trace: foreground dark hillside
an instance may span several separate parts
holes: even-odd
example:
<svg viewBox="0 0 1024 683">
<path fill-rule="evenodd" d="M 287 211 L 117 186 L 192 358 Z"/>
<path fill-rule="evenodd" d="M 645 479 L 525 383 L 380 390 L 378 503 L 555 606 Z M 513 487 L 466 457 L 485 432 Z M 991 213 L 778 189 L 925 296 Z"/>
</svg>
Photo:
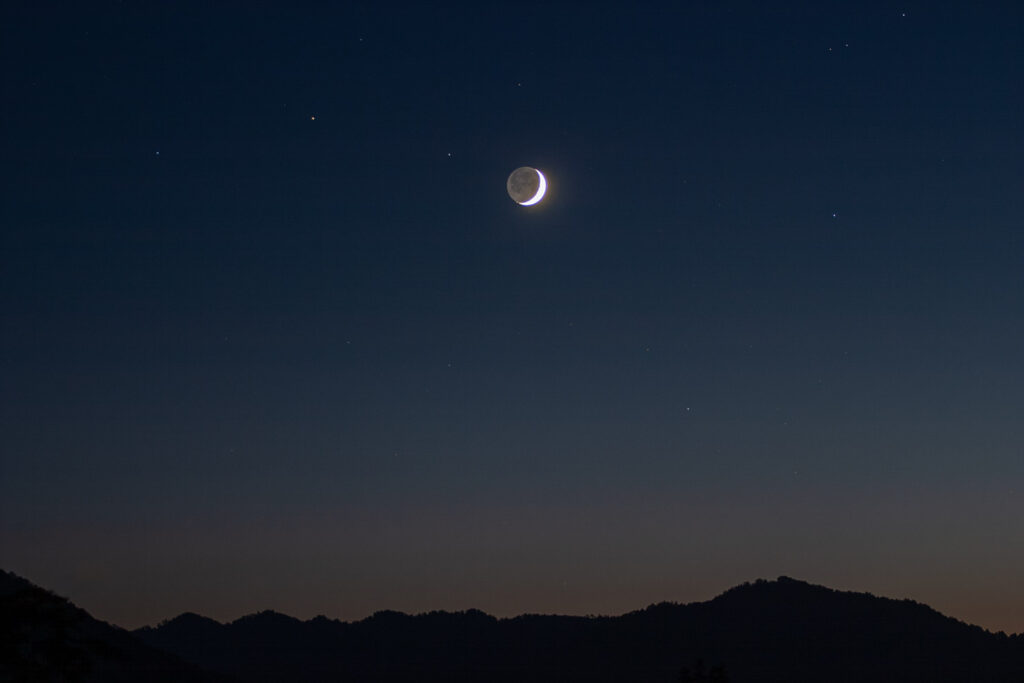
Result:
<svg viewBox="0 0 1024 683">
<path fill-rule="evenodd" d="M 227 681 L 226 677 L 206 673 L 174 656 L 146 644 L 128 632 L 95 619 L 66 600 L 13 574 L 0 571 L 0 681 L 24 683 L 37 681 L 56 682 L 68 681 L 126 683 L 138 681 L 157 683 Z"/>
<path fill-rule="evenodd" d="M 587 618 L 531 615 L 499 620 L 477 611 L 412 616 L 384 611 L 360 622 L 348 623 L 319 618 L 304 622 L 271 611 L 249 616 L 225 625 L 191 614 L 135 632 L 144 641 L 207 668 L 256 681 L 553 681 L 669 682 L 678 680 L 680 670 L 702 660 L 708 668 L 721 664 L 732 683 L 891 682 L 1024 682 L 1024 637 L 993 634 L 947 617 L 921 604 L 833 590 L 786 578 L 741 585 L 710 601 L 685 605 L 664 603 L 618 617 Z"/>
</svg>

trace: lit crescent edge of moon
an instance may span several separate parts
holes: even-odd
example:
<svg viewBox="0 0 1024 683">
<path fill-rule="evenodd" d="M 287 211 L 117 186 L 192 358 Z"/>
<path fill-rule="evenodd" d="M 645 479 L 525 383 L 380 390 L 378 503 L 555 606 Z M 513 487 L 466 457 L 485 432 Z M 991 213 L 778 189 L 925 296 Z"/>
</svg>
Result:
<svg viewBox="0 0 1024 683">
<path fill-rule="evenodd" d="M 540 170 L 534 169 L 537 173 L 539 177 L 539 184 L 537 192 L 534 197 L 520 204 L 523 206 L 530 206 L 539 202 L 543 197 L 546 191 L 546 179 Z"/>
</svg>

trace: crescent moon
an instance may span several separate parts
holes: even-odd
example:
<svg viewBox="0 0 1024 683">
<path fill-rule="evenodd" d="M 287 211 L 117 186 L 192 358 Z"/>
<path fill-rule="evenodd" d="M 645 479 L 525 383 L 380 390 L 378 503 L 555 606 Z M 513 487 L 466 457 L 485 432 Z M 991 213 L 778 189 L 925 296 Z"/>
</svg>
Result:
<svg viewBox="0 0 1024 683">
<path fill-rule="evenodd" d="M 520 204 L 523 206 L 531 206 L 541 201 L 546 191 L 546 180 L 541 171 L 535 169 L 539 179 L 539 185 L 536 194 L 530 199 Z"/>
</svg>

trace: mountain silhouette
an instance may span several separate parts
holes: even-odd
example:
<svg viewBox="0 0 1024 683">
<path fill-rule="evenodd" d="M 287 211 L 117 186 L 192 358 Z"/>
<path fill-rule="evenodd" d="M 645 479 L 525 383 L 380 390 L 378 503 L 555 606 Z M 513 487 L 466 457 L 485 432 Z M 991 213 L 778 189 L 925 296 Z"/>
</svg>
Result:
<svg viewBox="0 0 1024 683">
<path fill-rule="evenodd" d="M 784 577 L 738 586 L 710 601 L 685 605 L 663 603 L 617 617 L 523 616 L 500 620 L 475 610 L 455 613 L 435 612 L 415 616 L 383 611 L 359 622 L 347 623 L 319 617 L 305 622 L 267 611 L 224 624 L 186 614 L 159 626 L 135 631 L 141 639 L 207 668 L 252 681 L 468 681 L 491 682 L 534 681 L 627 681 L 631 683 L 680 681 L 683 668 L 693 681 L 703 665 L 734 683 L 817 682 L 1024 682 L 1024 637 L 992 633 L 945 616 L 926 606 L 907 600 L 892 600 L 861 593 L 841 592 Z"/>
<path fill-rule="evenodd" d="M 95 620 L 68 602 L 9 573 L 0 575 L 0 680 L 155 681 L 352 682 L 445 681 L 482 683 L 541 682 L 693 682 L 744 683 L 977 682 L 1024 683 L 1024 635 L 1008 636 L 957 621 L 916 602 L 834 590 L 787 578 L 740 585 L 709 601 L 687 604 L 662 603 L 613 618 L 528 615 L 500 620 L 477 610 L 409 615 L 385 610 L 358 622 L 343 622 L 322 617 L 304 621 L 268 610 L 225 624 L 191 613 L 130 633 Z"/>
<path fill-rule="evenodd" d="M 68 601 L 13 574 L 0 570 L 0 682 L 67 681 L 125 683 L 139 681 L 156 683 L 185 682 L 210 683 L 231 681 L 229 677 L 205 672 L 195 665 L 184 662 L 176 656 L 147 645 L 129 632 L 95 619 Z"/>
</svg>

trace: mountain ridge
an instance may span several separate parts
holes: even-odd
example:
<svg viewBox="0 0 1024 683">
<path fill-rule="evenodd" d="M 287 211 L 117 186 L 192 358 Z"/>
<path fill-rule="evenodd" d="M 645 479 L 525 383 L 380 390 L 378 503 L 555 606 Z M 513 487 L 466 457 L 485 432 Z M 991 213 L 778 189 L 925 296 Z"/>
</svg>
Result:
<svg viewBox="0 0 1024 683">
<path fill-rule="evenodd" d="M 995 633 L 947 616 L 920 602 L 833 589 L 784 576 L 737 585 L 709 600 L 689 603 L 661 602 L 617 616 L 574 616 L 530 614 L 498 618 L 475 609 L 454 612 L 434 611 L 411 615 L 384 609 L 358 621 L 345 622 L 320 615 L 304 621 L 267 609 L 224 623 L 191 612 L 130 632 L 94 619 L 68 601 L 7 572 L 0 574 L 1 680 L 164 681 L 334 682 L 389 683 L 401 681 L 546 682 L 680 681 L 681 671 L 715 671 L 713 680 L 737 683 L 888 682 L 954 683 L 984 681 L 1024 683 L 1024 634 Z"/>
<path fill-rule="evenodd" d="M 274 612 L 262 612 L 222 624 L 214 641 L 206 640 L 198 652 L 195 643 L 177 641 L 159 627 L 144 627 L 135 633 L 145 640 L 215 670 L 266 681 L 286 680 L 297 660 L 304 664 L 304 680 L 398 681 L 415 674 L 421 680 L 466 680 L 513 681 L 527 669 L 533 681 L 671 680 L 681 667 L 698 660 L 724 665 L 734 681 L 809 681 L 826 680 L 972 681 L 981 680 L 1024 681 L 1024 637 L 991 632 L 942 614 L 923 603 L 834 589 L 783 576 L 771 581 L 759 580 L 732 587 L 710 600 L 687 603 L 661 602 L 617 616 L 574 616 L 531 614 L 499 618 L 474 609 L 456 612 L 434 611 L 411 615 L 385 609 L 352 623 L 320 616 L 303 622 Z M 252 647 L 254 636 L 264 645 Z"/>
<path fill-rule="evenodd" d="M 759 579 L 738 584 L 709 599 L 686 602 L 662 601 L 619 614 L 597 614 L 579 615 L 526 612 L 514 616 L 498 617 L 477 608 L 469 608 L 462 610 L 430 610 L 422 612 L 410 613 L 389 609 L 378 610 L 362 619 L 344 620 L 320 614 L 305 620 L 271 609 L 244 614 L 229 621 L 222 621 L 193 612 L 187 611 L 169 619 L 165 619 L 154 626 L 146 625 L 130 630 L 136 632 L 159 629 L 180 619 L 192 618 L 220 626 L 230 626 L 240 622 L 273 616 L 301 623 L 320 622 L 324 621 L 341 624 L 358 624 L 378 618 L 393 616 L 416 618 L 434 615 L 479 615 L 498 622 L 509 621 L 527 617 L 553 617 L 569 619 L 608 619 L 621 618 L 659 608 L 691 607 L 722 601 L 751 588 L 766 584 L 791 585 L 820 590 L 828 593 L 862 597 L 894 604 L 915 606 L 932 614 L 993 635 L 1004 635 L 1010 638 L 1024 638 L 1024 632 L 1008 634 L 1002 631 L 994 631 L 981 626 L 946 614 L 924 603 L 908 598 L 892 598 L 867 592 L 836 589 L 783 575 L 773 579 Z"/>
</svg>

